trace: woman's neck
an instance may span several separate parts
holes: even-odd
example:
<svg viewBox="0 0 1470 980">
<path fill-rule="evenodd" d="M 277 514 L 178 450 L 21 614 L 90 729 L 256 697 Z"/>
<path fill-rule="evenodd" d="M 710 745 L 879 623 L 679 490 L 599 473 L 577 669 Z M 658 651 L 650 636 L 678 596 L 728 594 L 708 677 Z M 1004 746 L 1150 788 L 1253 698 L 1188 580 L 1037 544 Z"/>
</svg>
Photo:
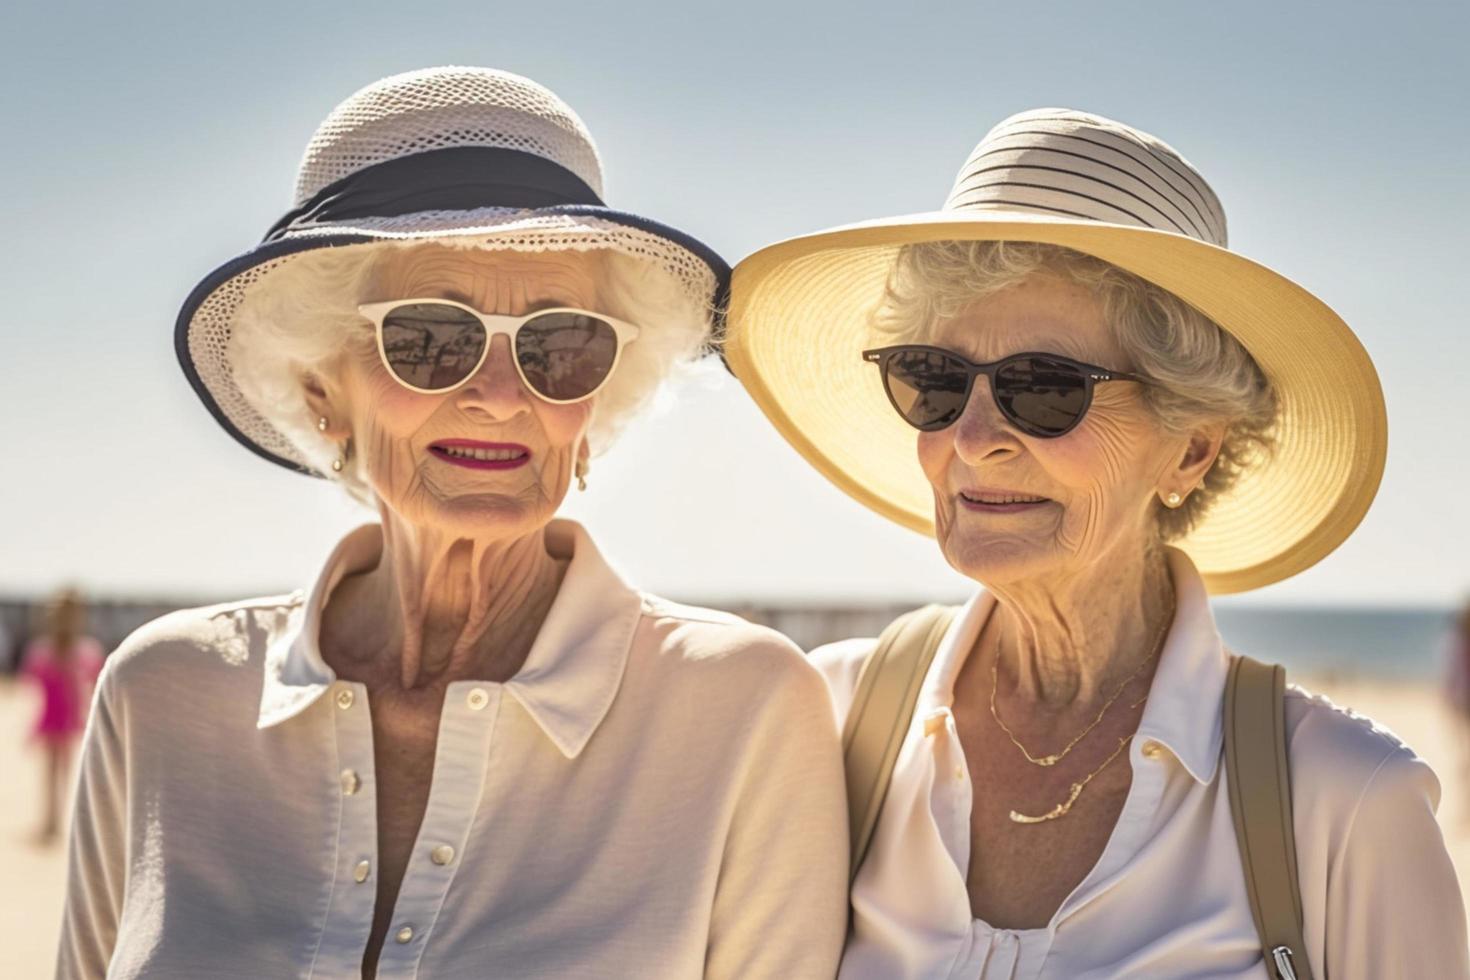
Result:
<svg viewBox="0 0 1470 980">
<path fill-rule="evenodd" d="M 1157 650 L 1174 613 L 1174 593 L 1163 549 L 1153 549 L 1134 558 L 1098 562 L 1079 572 L 992 588 L 998 604 L 979 642 L 999 658 L 1000 689 L 1016 697 L 1064 708 L 1074 704 L 1089 705 L 1105 698 Z"/>
<path fill-rule="evenodd" d="M 370 663 L 380 677 L 394 676 L 405 691 L 460 679 L 506 680 L 520 669 L 560 586 L 567 565 L 547 553 L 544 527 L 515 538 L 493 539 L 468 538 L 410 524 L 383 507 L 383 553 L 375 569 L 342 582 L 331 599 L 337 614 L 325 618 L 322 631 L 335 624 L 334 635 L 348 639 L 345 657 L 360 664 Z M 350 638 L 376 637 L 378 642 L 356 647 Z"/>
</svg>

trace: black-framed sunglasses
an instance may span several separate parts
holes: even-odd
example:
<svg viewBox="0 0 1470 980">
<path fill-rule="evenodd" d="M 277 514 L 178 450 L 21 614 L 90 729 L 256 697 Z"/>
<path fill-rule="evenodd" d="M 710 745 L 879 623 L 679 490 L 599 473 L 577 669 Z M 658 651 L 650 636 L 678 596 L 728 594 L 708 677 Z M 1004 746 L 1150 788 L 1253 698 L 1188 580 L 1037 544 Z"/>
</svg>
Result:
<svg viewBox="0 0 1470 980">
<path fill-rule="evenodd" d="M 1110 381 L 1129 381 L 1154 385 L 1153 379 L 1083 363 L 1060 355 L 1036 352 L 1017 353 L 990 363 L 975 363 L 947 349 L 924 345 L 899 345 L 863 351 L 863 359 L 878 365 L 889 401 L 904 420 L 921 431 L 936 431 L 952 425 L 963 413 L 978 375 L 987 376 L 996 406 L 1009 423 L 1024 433 L 1039 438 L 1060 438 L 1081 422 L 1091 404 L 1095 383 Z"/>
<path fill-rule="evenodd" d="M 415 298 L 360 305 L 358 311 L 375 325 L 381 361 L 400 384 L 419 393 L 436 394 L 456 389 L 477 372 L 488 355 L 492 338 L 500 332 L 510 336 L 516 369 L 525 385 L 543 400 L 563 405 L 588 399 L 608 380 L 618 363 L 624 347 L 638 337 L 639 327 L 604 314 L 575 308 L 553 308 L 516 316 L 485 314 L 457 301 L 435 298 Z"/>
</svg>

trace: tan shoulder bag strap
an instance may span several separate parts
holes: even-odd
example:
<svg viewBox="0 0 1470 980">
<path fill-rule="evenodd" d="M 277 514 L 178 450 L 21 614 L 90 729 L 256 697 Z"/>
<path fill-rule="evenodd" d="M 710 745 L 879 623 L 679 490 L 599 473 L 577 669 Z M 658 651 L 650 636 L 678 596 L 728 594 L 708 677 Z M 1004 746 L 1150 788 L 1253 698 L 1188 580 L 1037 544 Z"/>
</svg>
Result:
<svg viewBox="0 0 1470 980">
<path fill-rule="evenodd" d="M 900 747 L 911 721 L 922 683 L 942 639 L 958 609 L 933 605 L 899 616 L 882 632 L 876 647 L 863 666 L 842 735 L 850 822 L 851 865 L 850 878 L 854 879 L 866 855 L 887 791 Z"/>
<path fill-rule="evenodd" d="M 1311 973 L 1303 937 L 1303 917 L 1298 878 L 1286 746 L 1284 706 L 1285 672 L 1280 665 L 1267 665 L 1243 656 L 1235 658 L 1230 666 L 1225 693 L 1225 765 L 1231 805 L 1251 907 L 1266 963 L 1278 980 L 1310 980 Z"/>
</svg>

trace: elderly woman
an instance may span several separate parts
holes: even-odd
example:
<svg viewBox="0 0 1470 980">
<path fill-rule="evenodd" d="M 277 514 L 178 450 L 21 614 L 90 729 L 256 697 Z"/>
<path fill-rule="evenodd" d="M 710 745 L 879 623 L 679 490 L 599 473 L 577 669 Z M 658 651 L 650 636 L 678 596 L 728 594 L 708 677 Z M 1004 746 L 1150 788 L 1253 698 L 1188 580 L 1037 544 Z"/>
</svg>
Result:
<svg viewBox="0 0 1470 980">
<path fill-rule="evenodd" d="M 1202 177 L 1168 145 L 1111 119 L 1049 109 L 1005 120 L 976 147 L 942 212 L 843 228 L 770 247 L 736 270 L 727 358 L 765 411 L 809 460 L 844 489 L 886 516 L 934 535 L 948 564 L 984 587 L 930 643 L 895 719 L 889 783 L 852 888 L 853 925 L 840 975 L 845 978 L 1466 977 L 1465 909 L 1434 813 L 1440 790 L 1432 771 L 1388 731 L 1294 687 L 1284 697 L 1292 814 L 1303 942 L 1265 950 L 1256 925 L 1230 799 L 1275 787 L 1274 773 L 1243 769 L 1237 786 L 1226 777 L 1224 695 L 1232 660 L 1213 623 L 1208 594 L 1259 587 L 1311 566 L 1350 534 L 1372 500 L 1384 462 L 1384 418 L 1377 375 L 1347 326 L 1298 285 L 1226 250 L 1223 211 Z M 855 639 L 816 651 L 841 711 L 874 713 L 880 687 L 863 686 L 875 641 Z M 886 774 L 870 768 L 848 773 L 859 799 Z"/>
<path fill-rule="evenodd" d="M 824 977 L 836 970 L 845 926 L 847 857 L 840 748 L 823 679 L 785 638 L 723 614 L 673 605 L 624 585 L 579 525 L 554 518 L 573 479 L 585 488 L 589 462 L 674 365 L 703 347 L 725 267 L 687 235 L 601 204 L 599 155 L 578 117 L 551 92 L 521 77 L 482 69 L 436 69 L 392 77 L 354 94 L 319 127 L 303 162 L 296 207 L 259 248 L 208 277 L 183 307 L 177 344 L 183 365 L 206 405 L 229 432 L 262 457 L 337 480 L 379 515 L 341 540 L 310 591 L 175 613 L 139 630 L 106 664 L 86 739 L 59 969 L 61 977 Z"/>
</svg>

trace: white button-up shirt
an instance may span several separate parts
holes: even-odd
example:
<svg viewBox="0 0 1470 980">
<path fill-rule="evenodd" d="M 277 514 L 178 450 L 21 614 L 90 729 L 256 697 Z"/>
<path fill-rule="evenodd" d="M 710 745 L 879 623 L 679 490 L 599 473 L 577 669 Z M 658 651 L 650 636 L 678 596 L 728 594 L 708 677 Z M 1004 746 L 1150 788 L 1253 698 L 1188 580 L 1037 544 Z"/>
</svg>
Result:
<svg viewBox="0 0 1470 980">
<path fill-rule="evenodd" d="M 971 916 L 967 887 L 973 786 L 951 711 L 953 682 L 996 602 L 987 592 L 974 597 L 953 624 L 929 669 L 866 860 L 853 889 L 854 924 L 840 974 L 843 980 L 1081 978 L 1267 978 L 1249 905 L 1222 763 L 1223 691 L 1230 658 L 1218 634 L 1202 581 L 1186 555 L 1172 548 L 1169 557 L 1179 602 L 1136 737 L 1127 751 L 1133 779 L 1123 808 L 1100 859 L 1042 929 L 998 929 Z M 1461 978 L 1469 976 L 1464 905 L 1435 815 L 1440 789 L 1433 772 L 1390 732 L 1293 686 L 1286 708 L 1296 843 L 1308 958 L 1318 979 Z M 812 654 L 828 678 L 841 716 L 847 712 L 862 663 L 876 642 L 855 639 L 823 648 Z"/>
<path fill-rule="evenodd" d="M 449 684 L 440 722 L 430 795 L 377 967 L 379 978 L 602 977 L 828 978 L 834 974 L 845 933 L 847 865 L 844 781 L 829 696 L 819 675 L 786 638 L 721 613 L 676 606 L 632 590 L 620 581 L 578 525 L 558 520 L 547 531 L 551 551 L 570 560 L 562 585 L 522 669 L 505 684 L 470 680 Z M 342 540 L 311 593 L 173 613 L 137 631 L 106 663 L 83 750 L 59 968 L 61 978 L 357 978 L 373 918 L 377 837 L 372 706 L 365 685 L 336 680 L 317 648 L 322 608 L 342 577 L 377 564 L 382 529 L 367 524 Z"/>
</svg>

